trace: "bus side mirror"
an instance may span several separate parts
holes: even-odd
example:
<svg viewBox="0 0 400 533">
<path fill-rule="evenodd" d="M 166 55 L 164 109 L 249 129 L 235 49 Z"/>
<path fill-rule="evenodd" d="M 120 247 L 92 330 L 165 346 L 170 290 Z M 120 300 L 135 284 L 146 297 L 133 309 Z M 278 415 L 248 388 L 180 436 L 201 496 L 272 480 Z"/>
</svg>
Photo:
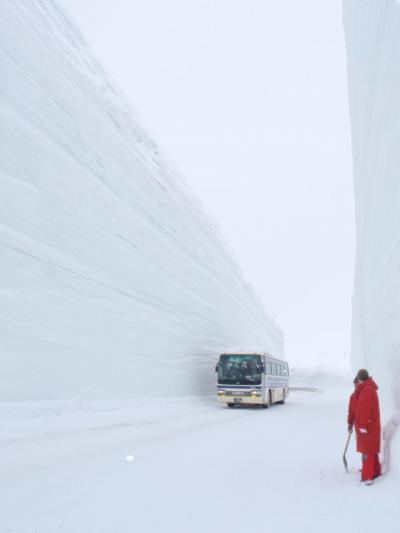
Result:
<svg viewBox="0 0 400 533">
<path fill-rule="evenodd" d="M 261 372 L 264 373 L 265 373 L 265 369 L 266 371 L 265 366 L 262 362 L 261 365 Z"/>
<path fill-rule="evenodd" d="M 215 372 L 218 372 L 219 368 L 219 364 L 217 364 L 215 368 Z"/>
</svg>

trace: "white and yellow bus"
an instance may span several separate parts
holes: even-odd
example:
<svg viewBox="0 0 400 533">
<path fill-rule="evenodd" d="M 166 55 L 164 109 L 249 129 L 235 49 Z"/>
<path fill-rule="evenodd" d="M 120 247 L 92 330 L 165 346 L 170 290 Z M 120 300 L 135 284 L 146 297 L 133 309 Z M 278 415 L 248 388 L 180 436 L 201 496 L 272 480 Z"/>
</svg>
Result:
<svg viewBox="0 0 400 533">
<path fill-rule="evenodd" d="M 218 375 L 217 395 L 219 401 L 225 403 L 230 407 L 237 405 L 252 405 L 257 404 L 266 408 L 275 403 L 284 403 L 289 394 L 289 368 L 287 362 L 273 357 L 267 353 L 253 353 L 247 352 L 239 353 L 229 352 L 220 355 L 216 368 Z"/>
</svg>

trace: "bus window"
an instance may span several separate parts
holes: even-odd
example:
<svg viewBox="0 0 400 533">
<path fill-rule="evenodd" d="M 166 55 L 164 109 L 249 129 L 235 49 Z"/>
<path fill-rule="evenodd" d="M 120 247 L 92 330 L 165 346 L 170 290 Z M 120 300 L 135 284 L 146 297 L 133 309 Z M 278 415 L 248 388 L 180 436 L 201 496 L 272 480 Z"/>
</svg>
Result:
<svg viewBox="0 0 400 533">
<path fill-rule="evenodd" d="M 267 374 L 270 375 L 271 375 L 271 365 L 272 364 L 268 363 L 266 365 Z"/>
<path fill-rule="evenodd" d="M 270 365 L 272 366 L 272 375 L 276 375 L 276 365 L 274 364 Z"/>
<path fill-rule="evenodd" d="M 282 367 L 283 375 L 286 376 L 287 376 L 287 370 L 286 366 L 284 366 Z"/>
</svg>

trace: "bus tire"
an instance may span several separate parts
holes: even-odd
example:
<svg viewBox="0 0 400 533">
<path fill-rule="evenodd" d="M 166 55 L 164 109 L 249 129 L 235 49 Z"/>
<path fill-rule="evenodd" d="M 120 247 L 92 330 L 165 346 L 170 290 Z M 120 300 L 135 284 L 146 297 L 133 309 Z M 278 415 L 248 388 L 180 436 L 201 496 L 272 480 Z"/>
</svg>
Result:
<svg viewBox="0 0 400 533">
<path fill-rule="evenodd" d="M 271 394 L 269 390 L 268 393 L 268 394 L 266 402 L 263 404 L 262 405 L 263 408 L 266 409 L 270 407 L 271 403 Z"/>
<path fill-rule="evenodd" d="M 229 408 L 234 408 L 234 403 L 229 403 L 227 404 Z"/>
</svg>

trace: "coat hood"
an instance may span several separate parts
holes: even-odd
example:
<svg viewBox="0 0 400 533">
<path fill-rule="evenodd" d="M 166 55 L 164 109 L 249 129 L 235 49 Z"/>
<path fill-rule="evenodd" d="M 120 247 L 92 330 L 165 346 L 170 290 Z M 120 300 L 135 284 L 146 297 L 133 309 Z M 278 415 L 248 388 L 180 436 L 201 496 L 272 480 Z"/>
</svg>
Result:
<svg viewBox="0 0 400 533">
<path fill-rule="evenodd" d="M 369 377 L 365 382 L 359 383 L 357 387 L 357 391 L 360 391 L 366 388 L 371 387 L 375 389 L 376 390 L 378 390 L 378 386 L 375 382 L 372 377 Z"/>
</svg>

